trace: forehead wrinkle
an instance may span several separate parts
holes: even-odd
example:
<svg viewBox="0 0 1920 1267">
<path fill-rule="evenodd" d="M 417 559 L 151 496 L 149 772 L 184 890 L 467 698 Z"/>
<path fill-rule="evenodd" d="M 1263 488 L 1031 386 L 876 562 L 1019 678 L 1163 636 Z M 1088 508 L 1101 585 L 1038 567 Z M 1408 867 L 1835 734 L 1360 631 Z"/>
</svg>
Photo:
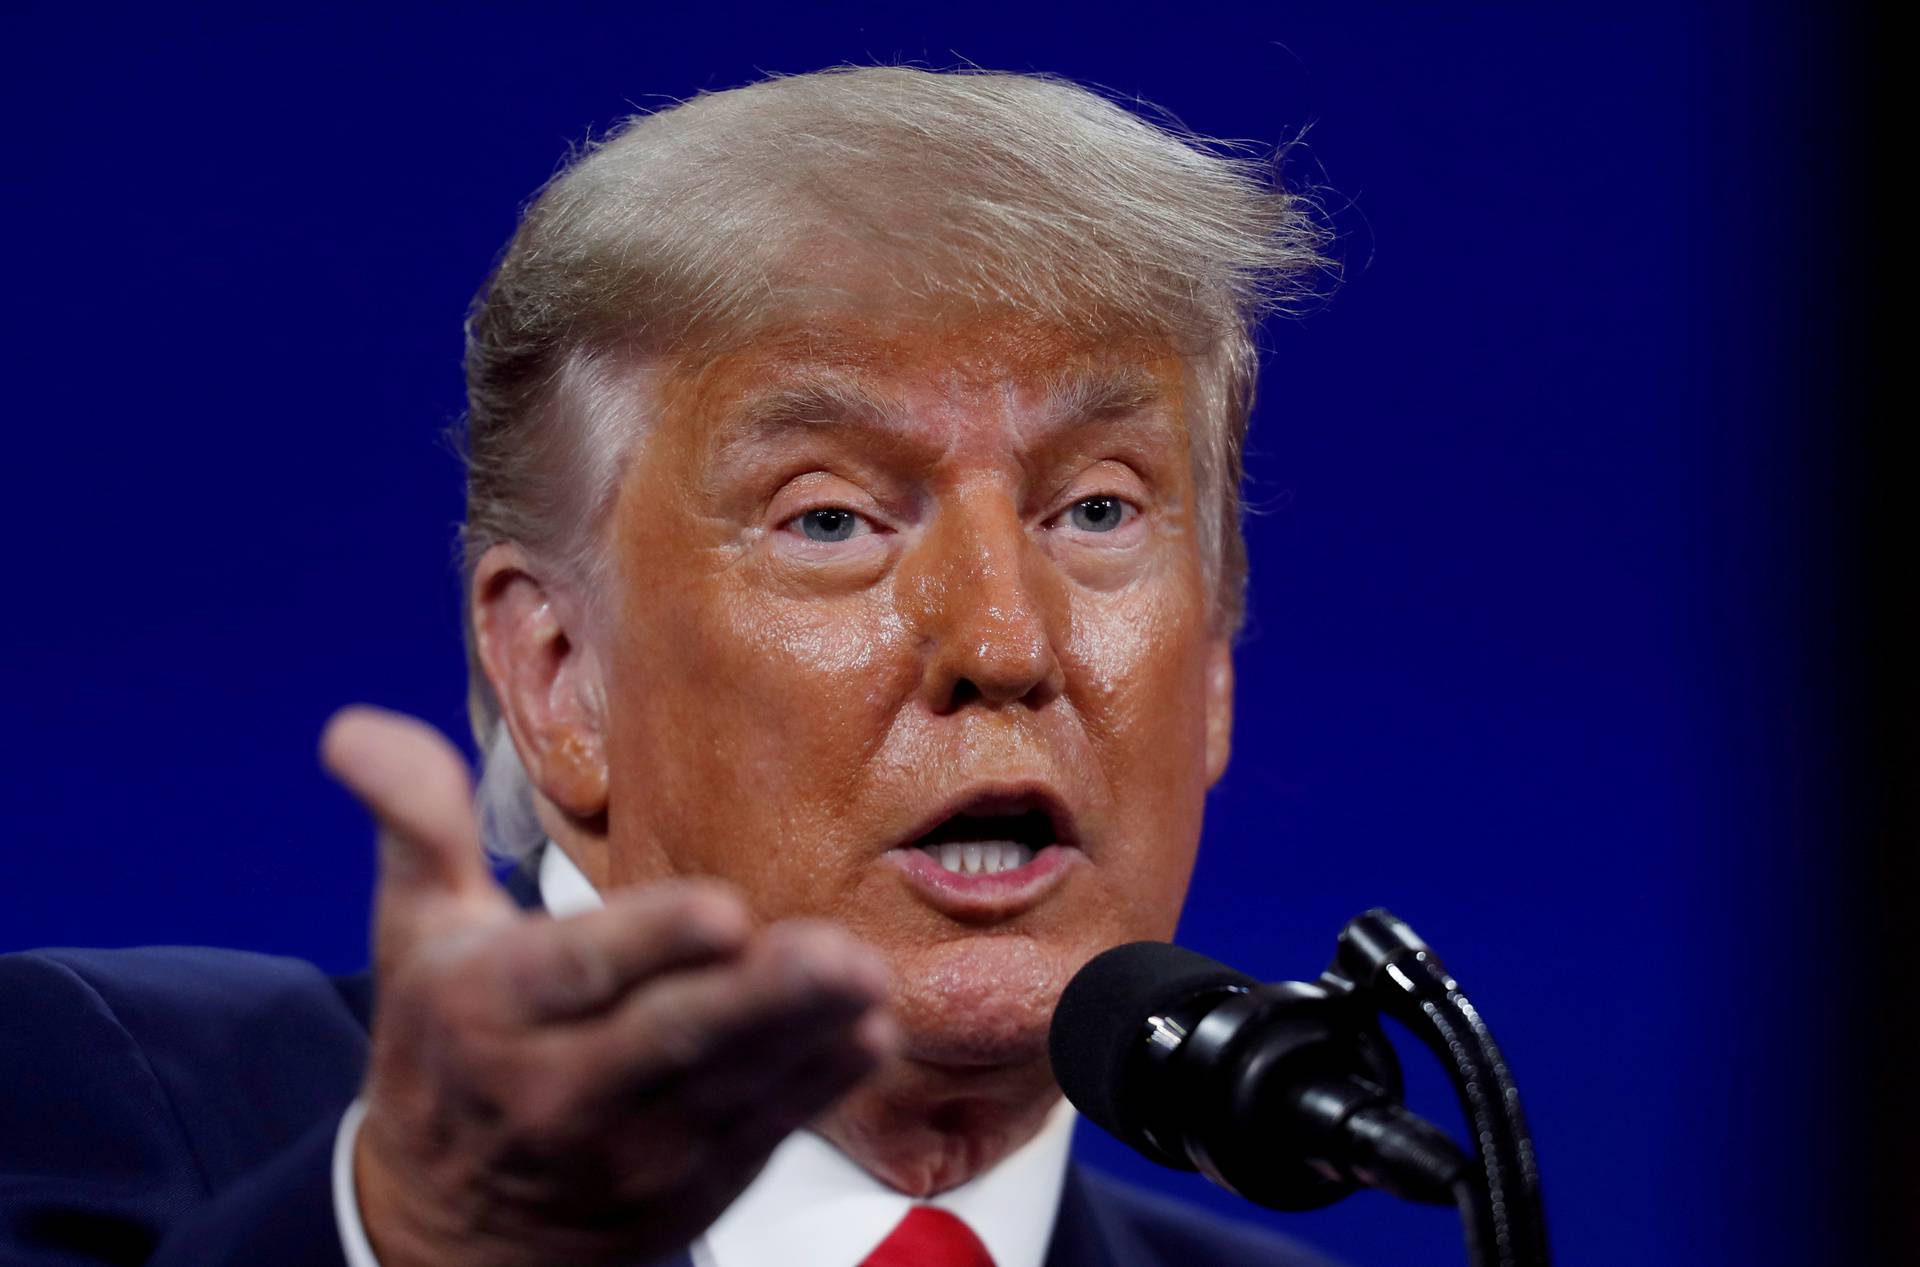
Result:
<svg viewBox="0 0 1920 1267">
<path fill-rule="evenodd" d="M 1146 361 L 1083 360 L 1036 373 L 1036 367 L 990 357 L 965 357 L 927 376 L 948 399 L 972 395 L 997 378 L 997 388 L 974 398 L 981 404 L 996 399 L 1004 418 L 1030 441 L 1056 441 L 1099 424 L 1145 426 L 1175 440 L 1179 428 L 1165 410 L 1150 408 L 1170 400 L 1167 377 Z M 873 366 L 873 358 L 852 358 L 855 364 L 797 365 L 785 358 L 753 373 L 762 386 L 747 388 L 735 401 L 720 408 L 708 444 L 712 470 L 751 460 L 792 434 L 842 429 L 871 432 L 895 443 L 929 439 L 922 420 L 902 396 L 876 381 L 887 374 L 860 373 L 854 365 Z M 895 359 L 896 372 L 909 378 L 919 376 Z M 1018 421 L 1031 410 L 1032 422 Z"/>
</svg>

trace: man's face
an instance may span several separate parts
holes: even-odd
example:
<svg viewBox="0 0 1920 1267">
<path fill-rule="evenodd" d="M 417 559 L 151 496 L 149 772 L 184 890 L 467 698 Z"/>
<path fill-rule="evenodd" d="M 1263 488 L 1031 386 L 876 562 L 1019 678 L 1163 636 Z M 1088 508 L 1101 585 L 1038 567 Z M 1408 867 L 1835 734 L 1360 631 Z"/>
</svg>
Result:
<svg viewBox="0 0 1920 1267">
<path fill-rule="evenodd" d="M 888 957 L 909 1057 L 937 1065 L 994 1065 L 1042 1059 L 1049 1014 L 1066 980 L 1095 952 L 1125 940 L 1171 936 L 1189 882 L 1206 790 L 1224 765 L 1231 680 L 1202 556 L 1182 362 L 1154 348 L 1093 346 L 1025 325 L 835 321 L 764 340 L 661 385 L 658 412 L 623 479 L 610 527 L 622 594 L 605 636 L 608 882 L 618 886 L 676 874 L 718 876 L 739 887 L 759 920 L 814 916 L 841 923 Z"/>
</svg>

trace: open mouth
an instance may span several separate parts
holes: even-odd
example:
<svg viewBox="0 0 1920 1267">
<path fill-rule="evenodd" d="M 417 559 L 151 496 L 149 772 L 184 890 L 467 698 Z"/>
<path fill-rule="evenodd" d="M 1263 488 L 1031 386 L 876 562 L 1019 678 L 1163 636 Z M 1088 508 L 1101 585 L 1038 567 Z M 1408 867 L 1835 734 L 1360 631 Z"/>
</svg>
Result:
<svg viewBox="0 0 1920 1267">
<path fill-rule="evenodd" d="M 1071 810 L 1049 789 L 1042 785 L 977 791 L 954 799 L 923 821 L 917 832 L 902 841 L 902 847 L 919 851 L 945 872 L 961 875 L 997 875 L 1022 869 L 1052 845 L 1077 845 L 1078 837 Z"/>
<path fill-rule="evenodd" d="M 946 819 L 911 845 L 927 854 L 947 872 L 975 875 L 991 875 L 1016 870 L 1029 864 L 1037 852 L 1060 839 L 1050 814 L 1040 808 L 1009 812 L 960 812 Z"/>
<path fill-rule="evenodd" d="M 930 906 L 966 923 L 992 923 L 1015 917 L 1043 902 L 1087 861 L 1081 851 L 1079 830 L 1067 803 L 1044 784 L 982 788 L 956 797 L 928 816 L 887 855 L 911 890 Z"/>
</svg>

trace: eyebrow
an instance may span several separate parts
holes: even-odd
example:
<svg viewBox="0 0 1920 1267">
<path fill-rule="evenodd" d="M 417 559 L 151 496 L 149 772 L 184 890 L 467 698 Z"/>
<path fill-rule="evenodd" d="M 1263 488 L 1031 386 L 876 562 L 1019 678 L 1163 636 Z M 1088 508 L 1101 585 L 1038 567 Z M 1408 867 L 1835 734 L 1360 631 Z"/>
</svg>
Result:
<svg viewBox="0 0 1920 1267">
<path fill-rule="evenodd" d="M 716 430 L 715 453 L 720 462 L 773 441 L 783 434 L 853 424 L 864 429 L 904 436 L 915 430 L 909 411 L 901 402 L 842 375 L 805 371 L 770 389 L 753 393 L 730 409 Z M 1055 375 L 1044 382 L 1041 428 L 1050 432 L 1066 431 L 1132 414 L 1166 395 L 1160 381 L 1140 365 L 1084 367 Z"/>
<path fill-rule="evenodd" d="M 719 452 L 724 456 L 739 448 L 788 431 L 813 429 L 851 421 L 876 430 L 901 431 L 907 428 L 906 411 L 901 404 L 837 375 L 803 373 L 767 390 L 755 392 L 729 410 L 719 427 Z"/>
<path fill-rule="evenodd" d="M 1163 384 L 1142 366 L 1129 364 L 1079 368 L 1053 377 L 1047 384 L 1045 412 L 1050 426 L 1061 429 L 1070 429 L 1087 423 L 1103 421 L 1134 412 L 1161 399 L 1164 394 Z"/>
</svg>

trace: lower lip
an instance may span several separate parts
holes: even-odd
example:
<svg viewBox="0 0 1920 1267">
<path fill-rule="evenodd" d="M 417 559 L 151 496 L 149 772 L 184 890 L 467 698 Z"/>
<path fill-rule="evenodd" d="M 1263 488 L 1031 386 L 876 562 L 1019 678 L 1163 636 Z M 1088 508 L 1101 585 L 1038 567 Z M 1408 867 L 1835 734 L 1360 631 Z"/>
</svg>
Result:
<svg viewBox="0 0 1920 1267">
<path fill-rule="evenodd" d="M 1008 918 L 1032 908 L 1050 894 L 1085 857 L 1076 847 L 1056 844 L 1041 848 L 1028 863 L 1018 868 L 992 873 L 949 872 L 933 857 L 917 847 L 892 848 L 884 856 L 901 871 L 910 886 L 933 907 L 956 919 L 972 922 L 989 922 Z"/>
</svg>

